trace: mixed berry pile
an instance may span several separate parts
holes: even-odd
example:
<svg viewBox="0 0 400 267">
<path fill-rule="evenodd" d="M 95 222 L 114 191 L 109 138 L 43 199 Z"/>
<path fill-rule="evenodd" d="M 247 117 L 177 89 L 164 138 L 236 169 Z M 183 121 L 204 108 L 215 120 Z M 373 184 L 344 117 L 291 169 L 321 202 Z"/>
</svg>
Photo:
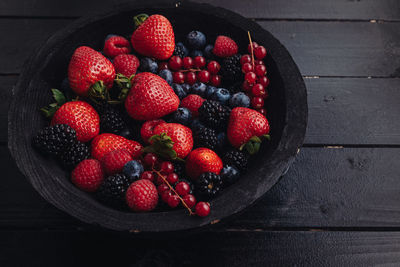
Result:
<svg viewBox="0 0 400 267">
<path fill-rule="evenodd" d="M 180 207 L 188 209 L 189 213 L 204 217 L 211 213 L 209 201 L 217 196 L 228 186 L 237 181 L 247 168 L 249 158 L 258 151 L 263 140 L 269 137 L 269 126 L 264 105 L 269 81 L 266 75 L 267 71 L 263 60 L 267 53 L 265 48 L 252 41 L 249 32 L 249 43 L 246 54 L 240 55 L 238 45 L 229 37 L 221 35 L 210 41 L 202 32 L 192 31 L 180 42 L 175 43 L 175 35 L 171 24 L 165 16 L 140 14 L 134 18 L 136 28 L 128 39 L 118 35 L 107 35 L 101 52 L 86 46 L 77 47 L 70 60 L 67 77 L 62 82 L 59 89 L 51 89 L 55 102 L 40 110 L 51 120 L 50 125 L 40 130 L 33 138 L 33 146 L 44 155 L 58 160 L 65 169 L 69 171 L 72 183 L 81 190 L 91 193 L 101 202 L 115 209 L 139 212 L 174 209 Z"/>
</svg>

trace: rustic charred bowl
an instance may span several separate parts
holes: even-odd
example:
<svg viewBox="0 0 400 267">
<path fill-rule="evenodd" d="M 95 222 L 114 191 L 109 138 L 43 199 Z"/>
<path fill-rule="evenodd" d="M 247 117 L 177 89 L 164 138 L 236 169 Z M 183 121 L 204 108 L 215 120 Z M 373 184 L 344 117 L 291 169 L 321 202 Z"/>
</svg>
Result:
<svg viewBox="0 0 400 267">
<path fill-rule="evenodd" d="M 254 22 L 230 11 L 205 4 L 198 4 L 189 2 L 166 4 L 150 1 L 138 1 L 113 10 L 105 14 L 80 19 L 51 37 L 26 63 L 14 91 L 14 98 L 9 111 L 9 148 L 19 168 L 43 197 L 58 208 L 85 222 L 116 230 L 129 231 L 161 232 L 192 229 L 211 224 L 238 213 L 256 201 L 273 186 L 289 167 L 302 144 L 305 133 L 307 118 L 307 105 L 306 90 L 303 80 L 295 63 L 283 45 L 267 31 Z M 101 50 L 105 35 L 110 33 L 125 34 L 132 32 L 133 16 L 140 13 L 161 14 L 167 17 L 173 25 L 177 40 L 183 40 L 184 35 L 194 29 L 204 32 L 210 40 L 221 34 L 231 36 L 240 46 L 244 54 L 248 43 L 247 31 L 251 32 L 253 39 L 267 48 L 268 52 L 266 63 L 270 80 L 269 96 L 267 103 L 268 116 L 271 126 L 271 141 L 265 145 L 252 162 L 248 172 L 236 183 L 228 188 L 218 197 L 211 201 L 212 211 L 209 217 L 203 218 L 189 216 L 185 209 L 161 212 L 137 213 L 114 210 L 99 203 L 93 196 L 78 189 L 69 181 L 69 174 L 54 162 L 50 161 L 34 151 L 31 146 L 31 137 L 47 123 L 39 112 L 39 108 L 51 102 L 50 88 L 57 87 L 65 76 L 69 60 L 74 50 L 81 45 L 87 45 Z"/>
</svg>

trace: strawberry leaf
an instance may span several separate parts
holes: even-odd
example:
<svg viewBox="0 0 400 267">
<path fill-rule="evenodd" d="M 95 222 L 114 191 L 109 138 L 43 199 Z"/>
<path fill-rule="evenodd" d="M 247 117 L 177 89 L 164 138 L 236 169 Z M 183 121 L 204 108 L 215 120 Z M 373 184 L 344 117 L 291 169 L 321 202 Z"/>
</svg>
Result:
<svg viewBox="0 0 400 267">
<path fill-rule="evenodd" d="M 132 85 L 131 82 L 135 75 L 136 74 L 131 75 L 130 77 L 126 77 L 125 75 L 118 73 L 115 78 L 114 81 L 121 91 L 120 92 L 118 98 L 119 101 L 124 101 L 127 96 L 130 89 Z"/>
<path fill-rule="evenodd" d="M 250 138 L 250 140 L 246 143 L 241 145 L 239 149 L 240 150 L 246 149 L 247 152 L 251 155 L 258 153 L 262 141 L 259 137 L 255 136 L 254 136 Z"/>
<path fill-rule="evenodd" d="M 271 136 L 269 134 L 265 134 L 264 136 L 263 134 L 263 137 L 270 141 L 271 140 Z"/>
<path fill-rule="evenodd" d="M 176 151 L 172 148 L 174 143 L 170 137 L 164 133 L 159 134 L 161 135 L 154 135 L 149 138 L 150 145 L 144 148 L 142 151 L 148 153 L 150 152 L 155 154 L 163 158 L 170 160 L 183 160 L 179 158 L 178 159 Z"/>
<path fill-rule="evenodd" d="M 60 107 L 62 105 L 65 103 L 66 103 L 66 98 L 62 92 L 60 90 L 56 89 L 51 89 L 53 96 L 54 99 Z"/>
<path fill-rule="evenodd" d="M 40 109 L 40 110 L 45 117 L 50 118 L 54 115 L 54 114 L 63 104 L 67 102 L 66 99 L 66 98 L 62 92 L 60 90 L 56 89 L 51 89 L 53 97 L 53 99 L 57 102 L 49 104 L 47 107 L 44 107 Z"/>
<path fill-rule="evenodd" d="M 141 13 L 143 14 L 140 14 L 136 16 L 133 18 L 135 26 L 135 30 L 136 29 L 149 17 L 147 14 Z"/>
</svg>

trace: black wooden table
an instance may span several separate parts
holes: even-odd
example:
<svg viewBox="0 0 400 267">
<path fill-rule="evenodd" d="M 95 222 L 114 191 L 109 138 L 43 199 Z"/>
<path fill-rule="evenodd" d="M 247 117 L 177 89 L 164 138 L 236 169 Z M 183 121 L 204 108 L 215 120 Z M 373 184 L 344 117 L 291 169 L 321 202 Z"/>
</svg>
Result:
<svg viewBox="0 0 400 267">
<path fill-rule="evenodd" d="M 7 147 L 7 112 L 14 85 L 26 58 L 53 33 L 81 16 L 107 9 L 124 1 L 84 1 L 72 0 L 60 2 L 51 0 L 1 0 L 0 5 L 0 101 L 0 155 L 2 170 L 0 186 L 0 266 L 104 266 L 145 266 L 252 266 L 285 265 L 338 266 L 349 265 L 400 264 L 400 26 L 400 0 L 305 0 L 301 1 L 261 0 L 226 0 L 206 1 L 232 10 L 253 19 L 276 36 L 290 51 L 304 76 L 308 91 L 309 120 L 305 144 L 289 172 L 254 206 L 230 222 L 193 235 L 179 234 L 146 237 L 140 234 L 120 234 L 99 229 L 80 222 L 53 207 L 40 197 L 18 170 L 10 156 Z"/>
</svg>

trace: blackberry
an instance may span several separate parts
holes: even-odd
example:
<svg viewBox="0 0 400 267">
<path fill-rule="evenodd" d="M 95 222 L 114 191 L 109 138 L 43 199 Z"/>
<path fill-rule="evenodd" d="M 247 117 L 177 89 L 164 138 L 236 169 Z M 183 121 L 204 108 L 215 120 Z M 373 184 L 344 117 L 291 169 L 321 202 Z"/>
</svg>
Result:
<svg viewBox="0 0 400 267">
<path fill-rule="evenodd" d="M 230 150 L 224 155 L 222 159 L 224 164 L 227 165 L 231 165 L 236 166 L 239 170 L 240 171 L 244 171 L 247 169 L 248 159 L 248 155 L 244 152 L 242 152 L 238 150 Z"/>
<path fill-rule="evenodd" d="M 203 102 L 202 106 L 198 109 L 200 120 L 211 128 L 216 129 L 225 129 L 227 126 L 228 121 L 231 110 L 229 107 L 223 105 L 216 101 L 212 100 L 207 100 Z"/>
<path fill-rule="evenodd" d="M 65 124 L 59 124 L 57 125 L 49 126 L 44 128 L 40 130 L 36 136 L 32 139 L 33 146 L 46 155 L 59 156 L 71 146 L 76 140 L 76 133 L 74 129 L 69 126 Z"/>
<path fill-rule="evenodd" d="M 222 187 L 222 180 L 220 176 L 214 173 L 210 172 L 206 172 L 202 174 L 201 174 L 196 182 L 195 188 L 196 190 L 196 194 L 199 198 L 201 200 L 208 200 L 216 196 L 220 191 Z"/>
<path fill-rule="evenodd" d="M 186 47 L 181 43 L 180 42 L 176 44 L 175 47 L 173 54 L 174 55 L 181 57 L 182 59 L 187 56 L 188 56 L 188 51 Z"/>
<path fill-rule="evenodd" d="M 113 207 L 118 208 L 122 208 L 126 207 L 125 196 L 126 191 L 130 185 L 132 181 L 128 177 L 123 174 L 114 174 L 116 175 L 106 177 L 96 193 L 97 198 L 102 202 Z"/>
<path fill-rule="evenodd" d="M 100 122 L 101 132 L 118 134 L 121 131 L 126 127 L 125 123 L 120 113 L 115 109 L 110 107 L 106 109 L 106 110 L 100 117 Z"/>
<path fill-rule="evenodd" d="M 212 149 L 210 150 L 215 150 L 216 146 L 217 146 L 218 142 L 217 134 L 215 130 L 208 128 L 205 127 L 195 132 L 195 133 L 193 137 L 196 147 L 204 147 Z"/>
<path fill-rule="evenodd" d="M 242 92 L 242 82 L 237 82 L 233 84 L 228 87 L 227 89 L 230 91 L 231 95 L 234 95 L 235 93 Z"/>
<path fill-rule="evenodd" d="M 236 54 L 223 60 L 222 64 L 221 65 L 221 73 L 223 77 L 224 82 L 228 84 L 233 84 L 241 80 L 243 76 L 241 69 L 241 66 L 240 61 L 241 55 L 240 54 Z"/>
<path fill-rule="evenodd" d="M 173 163 L 174 167 L 174 173 L 176 173 L 179 177 L 180 178 L 186 177 L 185 176 L 185 166 L 184 162 L 178 161 L 177 161 Z"/>
<path fill-rule="evenodd" d="M 69 169 L 70 169 L 74 168 L 77 164 L 85 159 L 89 158 L 90 154 L 90 153 L 89 149 L 87 145 L 79 141 L 77 141 L 69 147 L 61 156 L 61 161 L 63 165 L 64 166 Z"/>
</svg>

